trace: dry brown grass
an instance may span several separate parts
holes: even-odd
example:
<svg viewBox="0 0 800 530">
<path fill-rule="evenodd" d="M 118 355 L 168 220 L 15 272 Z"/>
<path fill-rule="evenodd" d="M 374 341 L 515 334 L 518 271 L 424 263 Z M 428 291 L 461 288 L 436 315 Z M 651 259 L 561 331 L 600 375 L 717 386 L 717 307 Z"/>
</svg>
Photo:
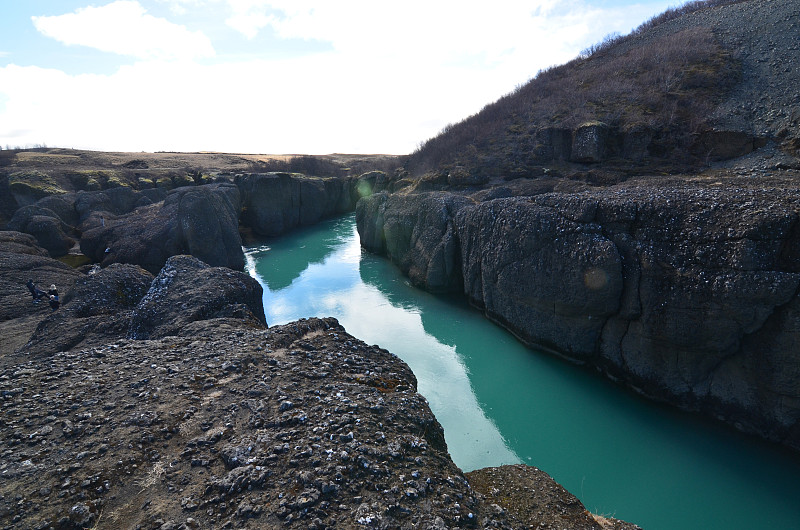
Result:
<svg viewBox="0 0 800 530">
<path fill-rule="evenodd" d="M 739 78 L 738 66 L 728 51 L 722 48 L 708 28 L 694 28 L 652 37 L 643 42 L 630 43 L 635 36 L 612 37 L 567 64 L 539 72 L 534 79 L 460 123 L 447 126 L 440 135 L 429 140 L 410 156 L 407 167 L 413 175 L 419 175 L 438 168 L 460 166 L 470 172 L 491 175 L 505 174 L 514 168 L 524 168 L 547 162 L 536 156 L 537 131 L 549 127 L 572 129 L 585 122 L 601 121 L 622 131 L 644 128 L 656 131 L 661 138 L 655 150 L 658 155 L 686 162 L 691 158 L 688 147 L 692 135 L 705 127 L 707 118 L 716 101 Z"/>
</svg>

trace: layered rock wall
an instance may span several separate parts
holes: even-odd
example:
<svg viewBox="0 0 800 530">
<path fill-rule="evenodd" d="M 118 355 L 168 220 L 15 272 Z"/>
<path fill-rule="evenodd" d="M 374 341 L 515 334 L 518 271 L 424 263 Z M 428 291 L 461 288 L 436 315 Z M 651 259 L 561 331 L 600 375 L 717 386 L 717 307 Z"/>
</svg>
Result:
<svg viewBox="0 0 800 530">
<path fill-rule="evenodd" d="M 742 180 L 721 182 L 700 180 L 659 187 L 631 184 L 573 194 L 549 193 L 531 197 L 502 198 L 479 203 L 432 194 L 409 196 L 379 194 L 359 202 L 357 220 L 364 247 L 387 254 L 419 285 L 436 291 L 455 285 L 470 301 L 531 345 L 542 346 L 578 362 L 590 364 L 648 396 L 692 410 L 700 410 L 746 430 L 800 449 L 800 261 L 800 234 L 797 230 L 800 208 L 792 198 L 796 190 Z"/>
<path fill-rule="evenodd" d="M 242 222 L 253 229 L 258 234 L 264 236 L 276 236 L 282 234 L 295 227 L 311 225 L 324 218 L 353 210 L 357 199 L 353 178 L 323 178 L 287 173 L 260 173 L 256 174 L 236 175 L 235 182 L 242 196 Z"/>
</svg>

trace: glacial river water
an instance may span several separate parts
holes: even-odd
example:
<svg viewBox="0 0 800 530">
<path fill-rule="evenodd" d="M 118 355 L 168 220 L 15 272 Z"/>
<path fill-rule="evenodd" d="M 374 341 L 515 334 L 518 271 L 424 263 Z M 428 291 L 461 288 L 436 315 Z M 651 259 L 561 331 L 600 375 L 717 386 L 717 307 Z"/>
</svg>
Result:
<svg viewBox="0 0 800 530">
<path fill-rule="evenodd" d="M 521 462 L 541 468 L 581 499 L 589 510 L 634 522 L 647 530 L 800 529 L 800 457 L 664 406 L 650 403 L 590 372 L 524 346 L 458 297 L 435 296 L 412 287 L 391 262 L 361 250 L 352 214 L 246 248 L 249 271 L 264 287 L 264 308 L 270 326 L 312 316 L 333 316 L 353 335 L 370 344 L 378 344 L 404 359 L 418 377 L 418 388 L 445 429 L 446 440 L 454 462 L 464 470 Z"/>
</svg>

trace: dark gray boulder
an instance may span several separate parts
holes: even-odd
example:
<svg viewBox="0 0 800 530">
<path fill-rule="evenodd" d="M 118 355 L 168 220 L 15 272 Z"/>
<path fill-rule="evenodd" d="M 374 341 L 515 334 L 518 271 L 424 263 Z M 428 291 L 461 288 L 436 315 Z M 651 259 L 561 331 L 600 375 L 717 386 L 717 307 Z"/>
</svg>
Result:
<svg viewBox="0 0 800 530">
<path fill-rule="evenodd" d="M 181 241 L 186 252 L 209 264 L 216 266 L 225 266 L 239 270 L 244 269 L 244 259 L 241 240 L 238 230 L 238 218 L 240 207 L 238 189 L 231 185 L 216 185 L 212 188 L 203 187 L 180 189 L 168 196 L 164 203 L 164 208 L 168 209 L 174 205 L 177 209 L 177 238 Z"/>
<path fill-rule="evenodd" d="M 117 215 L 121 215 L 133 211 L 139 205 L 141 200 L 145 195 L 128 187 L 117 187 L 101 191 L 81 191 L 76 194 L 75 209 L 81 221 L 89 217 L 93 212 L 106 212 Z"/>
<path fill-rule="evenodd" d="M 63 221 L 54 211 L 36 204 L 23 207 L 17 210 L 7 225 L 8 230 L 28 233 L 35 237 L 39 245 L 47 250 L 51 256 L 56 257 L 66 254 L 75 244 L 75 240 L 67 234 L 72 233 L 72 228 Z"/>
<path fill-rule="evenodd" d="M 67 225 L 73 227 L 78 225 L 79 221 L 79 217 L 75 207 L 76 199 L 76 195 L 72 193 L 67 194 L 53 195 L 41 199 L 37 201 L 36 206 L 50 210 L 62 221 Z"/>
<path fill-rule="evenodd" d="M 61 307 L 40 322 L 22 351 L 32 355 L 45 355 L 77 348 L 86 348 L 103 344 L 126 337 L 133 311 L 149 289 L 154 276 L 138 266 L 127 264 L 113 264 L 92 274 L 80 276 L 61 298 Z"/>
<path fill-rule="evenodd" d="M 154 274 L 158 273 L 170 256 L 181 254 L 191 254 L 214 266 L 223 266 L 239 270 L 244 269 L 244 256 L 238 231 L 239 191 L 233 184 L 222 184 L 179 188 L 170 192 L 162 203 L 141 207 L 127 214 L 118 216 L 95 212 L 84 221 L 84 232 L 81 241 L 81 251 L 94 261 L 106 266 L 112 263 L 130 263 L 139 265 Z"/>
<path fill-rule="evenodd" d="M 181 255 L 171 257 L 156 277 L 146 295 L 140 302 L 133 313 L 128 337 L 135 339 L 153 339 L 171 335 L 178 335 L 189 324 L 196 321 L 231 318 L 245 320 L 255 327 L 266 326 L 262 298 L 263 291 L 259 283 L 247 274 L 220 267 L 212 267 L 191 256 Z"/>
</svg>

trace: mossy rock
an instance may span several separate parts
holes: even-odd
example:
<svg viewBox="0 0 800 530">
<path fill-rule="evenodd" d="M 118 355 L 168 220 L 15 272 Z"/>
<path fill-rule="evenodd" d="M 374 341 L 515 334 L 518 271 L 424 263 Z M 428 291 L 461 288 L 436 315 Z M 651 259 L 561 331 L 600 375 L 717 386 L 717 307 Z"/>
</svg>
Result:
<svg viewBox="0 0 800 530">
<path fill-rule="evenodd" d="M 89 257 L 82 254 L 67 254 L 56 259 L 61 262 L 73 268 L 78 268 L 92 263 L 92 261 Z"/>
<path fill-rule="evenodd" d="M 46 173 L 39 171 L 33 170 L 15 172 L 9 175 L 8 182 L 10 191 L 18 198 L 18 203 L 22 204 L 29 201 L 32 202 L 50 195 L 63 194 L 68 192 L 55 177 Z M 23 199 L 21 203 L 19 199 Z"/>
<path fill-rule="evenodd" d="M 132 182 L 126 177 L 124 173 L 112 170 L 81 170 L 77 171 L 72 171 L 68 173 L 68 177 L 72 182 L 76 189 L 86 191 L 95 191 L 120 187 L 132 187 Z"/>
<path fill-rule="evenodd" d="M 131 183 L 126 180 L 120 176 L 116 174 L 112 174 L 108 179 L 106 185 L 107 188 L 126 187 L 131 187 Z"/>
<path fill-rule="evenodd" d="M 156 179 L 155 183 L 155 187 L 159 188 L 172 189 L 174 187 L 172 179 L 168 177 L 161 177 Z"/>
<path fill-rule="evenodd" d="M 195 184 L 194 179 L 189 175 L 177 175 L 173 177 L 173 183 L 174 187 L 191 186 Z"/>
</svg>

